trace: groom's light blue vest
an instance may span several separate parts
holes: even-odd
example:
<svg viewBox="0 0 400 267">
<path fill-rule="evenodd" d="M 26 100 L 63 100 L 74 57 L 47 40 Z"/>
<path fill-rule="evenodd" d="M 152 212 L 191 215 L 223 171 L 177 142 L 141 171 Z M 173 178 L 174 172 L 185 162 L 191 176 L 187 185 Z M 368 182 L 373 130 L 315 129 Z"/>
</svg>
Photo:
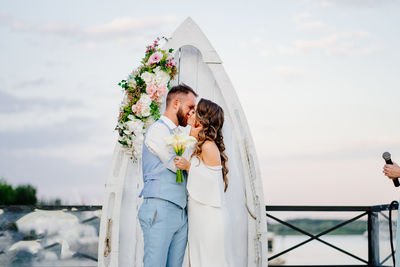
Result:
<svg viewBox="0 0 400 267">
<path fill-rule="evenodd" d="M 166 167 L 171 163 L 175 157 L 174 154 L 171 154 L 171 159 L 164 163 L 148 149 L 144 142 L 143 144 L 142 157 L 142 165 L 144 186 L 142 192 L 140 193 L 140 197 L 149 198 L 158 198 L 170 201 L 185 209 L 187 202 L 186 181 L 187 183 L 185 172 L 184 175 L 184 183 L 176 183 L 176 174 Z M 161 123 L 168 128 L 170 133 L 174 134 L 173 132 L 164 121 L 160 119 L 150 126 L 147 131 L 157 123 Z M 161 136 L 158 138 L 164 138 L 167 136 Z M 146 134 L 144 139 L 146 141 Z"/>
</svg>

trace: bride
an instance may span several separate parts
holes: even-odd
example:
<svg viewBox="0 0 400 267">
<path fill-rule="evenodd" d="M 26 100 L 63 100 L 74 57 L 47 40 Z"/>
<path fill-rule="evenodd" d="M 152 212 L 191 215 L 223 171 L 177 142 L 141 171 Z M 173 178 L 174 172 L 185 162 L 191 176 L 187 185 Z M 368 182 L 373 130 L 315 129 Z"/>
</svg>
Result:
<svg viewBox="0 0 400 267">
<path fill-rule="evenodd" d="M 195 137 L 198 141 L 195 146 L 194 151 L 189 162 L 183 157 L 175 157 L 175 165 L 179 168 L 188 172 L 188 180 L 187 184 L 188 198 L 188 247 L 190 267 L 228 267 L 227 253 L 226 212 L 224 205 L 224 194 L 228 187 L 227 172 L 228 174 L 227 162 L 228 158 L 224 152 L 225 148 L 222 133 L 222 129 L 224 121 L 224 113 L 222 108 L 214 102 L 205 99 L 201 99 L 198 104 L 195 113 L 191 119 L 192 123 L 191 136 Z"/>
</svg>

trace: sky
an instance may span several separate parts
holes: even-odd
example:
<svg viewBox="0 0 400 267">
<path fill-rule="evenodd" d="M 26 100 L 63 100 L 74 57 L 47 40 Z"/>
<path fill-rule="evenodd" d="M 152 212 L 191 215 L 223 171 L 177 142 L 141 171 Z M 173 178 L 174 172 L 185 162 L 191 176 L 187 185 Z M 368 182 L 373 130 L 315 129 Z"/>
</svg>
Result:
<svg viewBox="0 0 400 267">
<path fill-rule="evenodd" d="M 387 0 L 285 1 L 151 1 L 102 1 L 98 0 L 20 1 L 2 0 L 0 8 L 0 175 L 14 186 L 28 183 L 37 187 L 39 199 L 49 200 L 60 197 L 65 204 L 102 204 L 105 186 L 117 137 L 114 131 L 122 92 L 116 84 L 138 66 L 146 46 L 159 36 L 171 36 L 174 30 L 189 16 L 199 25 L 218 53 L 239 97 L 255 143 L 262 176 L 265 202 L 270 205 L 377 205 L 400 199 L 400 190 L 381 174 L 384 162 L 381 156 L 384 151 L 390 151 L 394 161 L 400 162 L 399 84 L 400 60 L 400 1 Z"/>
</svg>

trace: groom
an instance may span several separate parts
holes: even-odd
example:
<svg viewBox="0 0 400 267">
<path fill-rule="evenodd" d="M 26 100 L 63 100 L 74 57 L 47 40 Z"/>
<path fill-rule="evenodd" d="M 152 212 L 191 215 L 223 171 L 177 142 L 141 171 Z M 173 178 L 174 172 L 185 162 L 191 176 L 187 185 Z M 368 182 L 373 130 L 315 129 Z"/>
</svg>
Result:
<svg viewBox="0 0 400 267">
<path fill-rule="evenodd" d="M 145 135 L 142 158 L 142 163 L 144 187 L 140 195 L 144 197 L 144 201 L 139 210 L 138 217 L 143 231 L 144 243 L 144 267 L 178 267 L 182 266 L 185 251 L 187 242 L 187 213 L 186 206 L 187 202 L 186 179 L 181 183 L 176 183 L 176 167 L 173 160 L 175 156 L 173 149 L 168 147 L 166 143 L 165 138 L 172 134 L 179 133 L 179 126 L 187 126 L 188 117 L 194 111 L 197 94 L 188 86 L 184 84 L 180 84 L 171 88 L 167 96 L 165 113 L 161 118 L 150 126 Z"/>
</svg>

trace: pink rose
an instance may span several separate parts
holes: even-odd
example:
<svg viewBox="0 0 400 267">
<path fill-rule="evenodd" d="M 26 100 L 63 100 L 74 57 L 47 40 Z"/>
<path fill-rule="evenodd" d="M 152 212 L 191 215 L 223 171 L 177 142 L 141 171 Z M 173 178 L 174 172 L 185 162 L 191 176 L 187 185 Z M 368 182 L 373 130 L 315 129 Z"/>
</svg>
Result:
<svg viewBox="0 0 400 267">
<path fill-rule="evenodd" d="M 140 116 L 142 111 L 142 106 L 140 101 L 139 101 L 134 105 L 132 107 L 132 111 L 138 116 Z"/>
<path fill-rule="evenodd" d="M 151 97 L 153 97 L 154 93 L 156 93 L 157 89 L 155 85 L 151 83 L 149 84 L 147 84 L 146 89 L 146 93 Z"/>
<path fill-rule="evenodd" d="M 173 58 L 170 62 L 170 63 L 172 66 L 176 66 L 176 62 Z"/>
<path fill-rule="evenodd" d="M 162 58 L 162 54 L 158 52 L 157 52 L 153 54 L 152 54 L 149 59 L 147 63 L 149 65 L 154 64 L 160 62 L 160 61 Z"/>
<path fill-rule="evenodd" d="M 159 96 L 162 96 L 167 94 L 168 93 L 168 89 L 166 85 L 159 87 L 157 91 Z"/>
</svg>

